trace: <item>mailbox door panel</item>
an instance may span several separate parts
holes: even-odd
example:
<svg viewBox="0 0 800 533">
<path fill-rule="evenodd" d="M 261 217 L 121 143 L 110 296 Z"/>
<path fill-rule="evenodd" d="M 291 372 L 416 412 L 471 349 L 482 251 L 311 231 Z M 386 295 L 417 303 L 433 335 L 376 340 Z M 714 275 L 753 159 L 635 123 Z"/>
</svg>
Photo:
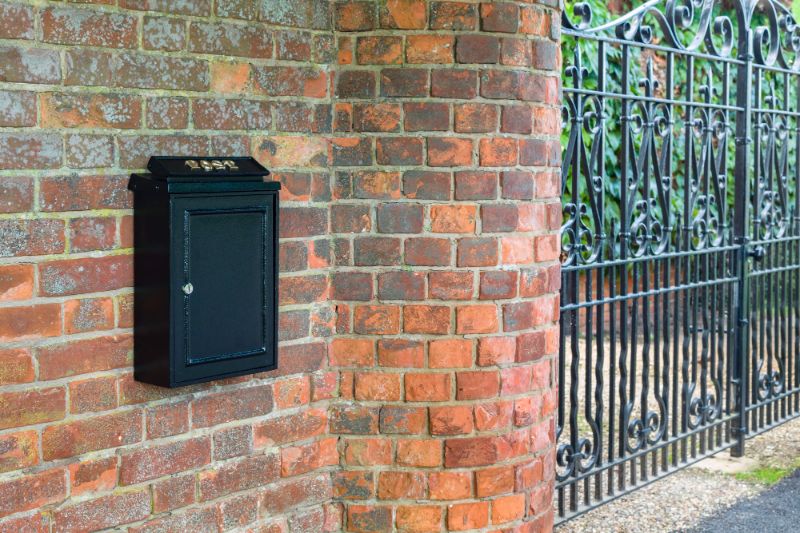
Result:
<svg viewBox="0 0 800 533">
<path fill-rule="evenodd" d="M 172 220 L 176 242 L 172 246 L 172 289 L 175 294 L 172 307 L 174 328 L 173 347 L 173 370 L 176 382 L 184 383 L 201 381 L 272 368 L 275 363 L 275 323 L 276 319 L 274 245 L 276 215 L 274 194 L 175 197 L 173 201 Z"/>
</svg>

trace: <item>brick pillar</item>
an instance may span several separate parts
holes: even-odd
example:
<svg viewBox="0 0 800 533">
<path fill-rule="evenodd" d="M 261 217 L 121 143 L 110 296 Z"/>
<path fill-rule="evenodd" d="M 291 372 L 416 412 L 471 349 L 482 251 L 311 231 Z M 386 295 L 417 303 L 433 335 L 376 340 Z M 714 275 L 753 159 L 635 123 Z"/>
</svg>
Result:
<svg viewBox="0 0 800 533">
<path fill-rule="evenodd" d="M 337 334 L 329 345 L 329 365 L 340 372 L 341 398 L 331 406 L 330 432 L 340 436 L 341 471 L 333 474 L 334 497 L 344 504 L 344 530 L 355 532 L 392 531 L 482 531 L 547 532 L 552 526 L 553 455 L 558 304 L 559 205 L 559 17 L 556 0 L 487 3 L 392 0 L 335 3 L 334 20 L 338 49 L 331 161 L 335 173 L 331 218 L 334 263 L 331 274 L 331 298 L 337 312 Z"/>
</svg>

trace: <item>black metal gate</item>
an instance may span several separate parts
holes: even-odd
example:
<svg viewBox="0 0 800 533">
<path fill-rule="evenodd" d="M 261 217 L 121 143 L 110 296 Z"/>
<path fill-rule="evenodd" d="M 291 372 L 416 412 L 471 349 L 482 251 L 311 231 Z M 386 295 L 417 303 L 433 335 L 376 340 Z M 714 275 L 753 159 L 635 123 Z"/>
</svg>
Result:
<svg viewBox="0 0 800 533">
<path fill-rule="evenodd" d="M 796 194 L 800 176 L 800 30 L 787 8 L 777 0 L 651 0 L 616 20 L 594 22 L 589 4 L 567 2 L 562 22 L 564 146 L 562 180 L 563 213 L 562 242 L 561 333 L 558 372 L 556 515 L 559 523 L 698 460 L 728 448 L 736 456 L 744 453 L 744 439 L 800 415 L 800 195 Z"/>
</svg>

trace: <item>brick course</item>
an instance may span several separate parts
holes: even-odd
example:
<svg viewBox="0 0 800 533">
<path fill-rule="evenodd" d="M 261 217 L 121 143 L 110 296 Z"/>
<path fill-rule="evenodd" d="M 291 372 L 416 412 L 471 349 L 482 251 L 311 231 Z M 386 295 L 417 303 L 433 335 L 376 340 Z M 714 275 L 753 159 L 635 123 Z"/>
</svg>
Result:
<svg viewBox="0 0 800 533">
<path fill-rule="evenodd" d="M 419 0 L 274 0 L 110 0 L 70 3 L 46 0 L 0 0 L 0 530 L 73 531 L 112 528 L 131 531 L 406 532 L 467 531 L 545 532 L 550 531 L 558 307 L 559 145 L 558 95 L 560 64 L 557 2 L 550 0 L 499 2 Z M 132 200 L 126 176 L 143 168 L 150 154 L 254 155 L 283 183 L 280 252 L 280 367 L 275 371 L 171 391 L 132 381 Z"/>
</svg>

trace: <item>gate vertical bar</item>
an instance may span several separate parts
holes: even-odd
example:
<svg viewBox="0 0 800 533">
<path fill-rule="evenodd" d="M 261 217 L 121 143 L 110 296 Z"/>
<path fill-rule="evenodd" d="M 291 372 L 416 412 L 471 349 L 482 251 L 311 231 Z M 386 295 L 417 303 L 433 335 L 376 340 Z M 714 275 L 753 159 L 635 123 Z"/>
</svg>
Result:
<svg viewBox="0 0 800 533">
<path fill-rule="evenodd" d="M 740 457 L 744 456 L 745 440 L 748 431 L 747 422 L 748 355 L 749 315 L 749 295 L 748 262 L 750 182 L 749 161 L 751 141 L 751 98 L 753 69 L 752 30 L 741 30 L 739 42 L 739 58 L 743 63 L 739 65 L 737 76 L 737 91 L 736 144 L 734 176 L 735 190 L 734 217 L 734 242 L 738 247 L 735 253 L 736 274 L 738 278 L 735 315 L 736 319 L 733 371 L 734 382 L 737 386 L 735 408 L 738 414 L 733 433 L 736 443 L 730 452 L 733 457 Z"/>
</svg>

